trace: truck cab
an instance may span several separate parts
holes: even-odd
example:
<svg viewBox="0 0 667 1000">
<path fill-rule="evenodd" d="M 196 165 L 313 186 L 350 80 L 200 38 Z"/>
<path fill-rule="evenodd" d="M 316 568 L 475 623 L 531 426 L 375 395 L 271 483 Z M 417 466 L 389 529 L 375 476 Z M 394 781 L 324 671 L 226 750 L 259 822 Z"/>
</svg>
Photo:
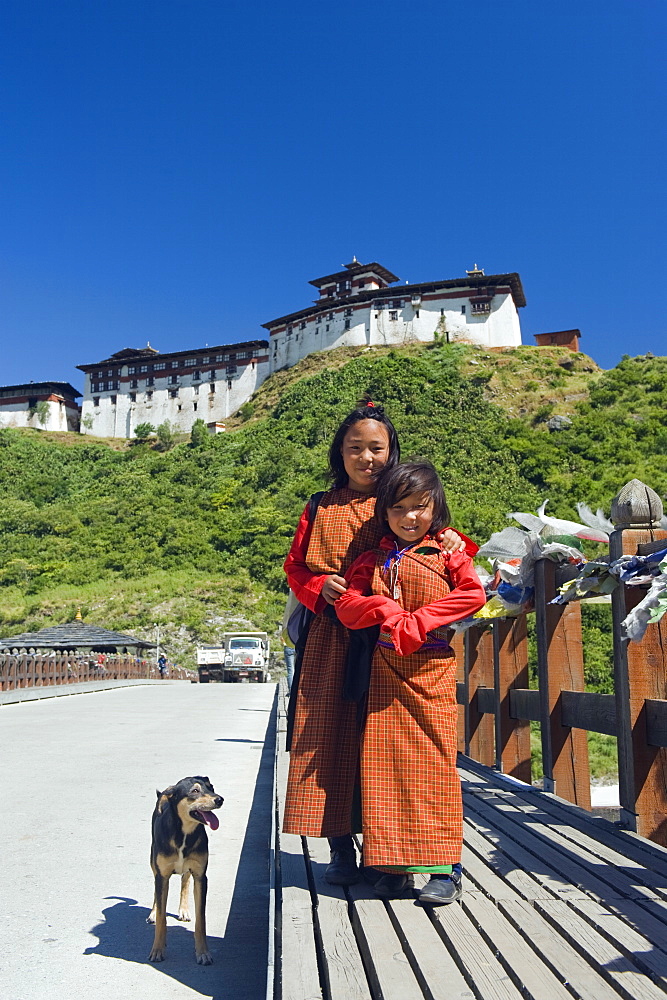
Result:
<svg viewBox="0 0 667 1000">
<path fill-rule="evenodd" d="M 203 646 L 198 648 L 197 655 L 199 678 L 201 683 L 216 682 L 264 682 L 268 680 L 269 641 L 267 633 L 252 631 L 224 633 L 222 644 L 217 646 Z"/>
</svg>

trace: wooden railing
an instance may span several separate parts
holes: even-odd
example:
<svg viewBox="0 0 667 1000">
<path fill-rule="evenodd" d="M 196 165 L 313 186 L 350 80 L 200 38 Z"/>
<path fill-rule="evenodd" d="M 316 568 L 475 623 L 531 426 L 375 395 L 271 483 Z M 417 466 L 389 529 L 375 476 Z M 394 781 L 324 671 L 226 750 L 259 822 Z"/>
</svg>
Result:
<svg viewBox="0 0 667 1000">
<path fill-rule="evenodd" d="M 646 595 L 646 587 L 619 585 L 612 595 L 614 666 L 614 694 L 585 692 L 580 604 L 574 601 L 562 606 L 548 603 L 557 594 L 558 566 L 544 559 L 536 564 L 534 605 L 537 646 L 537 687 L 529 688 L 526 614 L 474 627 L 455 639 L 459 669 L 459 749 L 473 759 L 527 782 L 531 780 L 530 721 L 540 724 L 545 789 L 590 810 L 590 775 L 586 731 L 613 735 L 617 740 L 621 825 L 667 847 L 667 615 L 657 624 L 649 625 L 642 641 L 628 642 L 620 626 L 627 614 Z M 611 510 L 616 529 L 610 537 L 610 557 L 613 561 L 622 554 L 644 554 L 659 541 L 667 538 L 667 531 L 657 528 L 655 509 L 641 528 L 638 515 L 619 520 Z"/>
<path fill-rule="evenodd" d="M 160 679 L 160 672 L 155 662 L 122 655 L 108 655 L 103 662 L 98 662 L 96 653 L 88 655 L 73 653 L 52 655 L 18 650 L 11 653 L 0 653 L 0 690 L 9 691 L 21 688 L 73 684 L 92 681 L 139 679 Z M 197 680 L 197 673 L 180 666 L 169 666 L 167 679 Z"/>
</svg>

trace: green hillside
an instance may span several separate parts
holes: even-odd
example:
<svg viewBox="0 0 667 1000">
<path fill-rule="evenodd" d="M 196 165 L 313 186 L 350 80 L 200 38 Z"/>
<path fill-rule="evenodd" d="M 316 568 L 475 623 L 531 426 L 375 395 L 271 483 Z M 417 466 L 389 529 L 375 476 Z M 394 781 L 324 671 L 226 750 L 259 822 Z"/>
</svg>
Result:
<svg viewBox="0 0 667 1000">
<path fill-rule="evenodd" d="M 445 481 L 455 524 L 480 542 L 506 523 L 506 510 L 532 510 L 547 496 L 553 513 L 575 517 L 577 499 L 606 508 L 618 488 L 634 475 L 667 494 L 667 358 L 627 358 L 610 372 L 601 372 L 589 358 L 549 348 L 485 351 L 463 345 L 411 345 L 398 349 L 344 349 L 310 357 L 295 368 L 272 376 L 232 422 L 228 434 L 185 441 L 164 453 L 149 446 L 33 431 L 0 431 L 0 635 L 69 620 L 80 605 L 87 620 L 151 637 L 153 623 L 161 623 L 173 658 L 191 665 L 194 642 L 211 640 L 226 623 L 245 620 L 273 632 L 280 618 L 284 596 L 281 564 L 306 497 L 324 484 L 327 445 L 340 419 L 365 393 L 386 406 L 399 429 L 404 457 L 425 456 L 434 461 Z M 554 414 L 569 415 L 573 423 L 564 430 L 549 432 L 545 421 Z"/>
</svg>

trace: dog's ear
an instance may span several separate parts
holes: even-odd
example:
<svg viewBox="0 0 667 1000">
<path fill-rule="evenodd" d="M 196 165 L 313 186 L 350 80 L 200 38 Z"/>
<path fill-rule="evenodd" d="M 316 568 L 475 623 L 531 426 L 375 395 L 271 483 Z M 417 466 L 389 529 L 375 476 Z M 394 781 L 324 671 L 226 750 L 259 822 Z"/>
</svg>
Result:
<svg viewBox="0 0 667 1000">
<path fill-rule="evenodd" d="M 211 784 L 210 778 L 207 776 L 202 776 L 202 780 L 207 784 Z"/>
<path fill-rule="evenodd" d="M 157 799 L 157 806 L 156 806 L 158 813 L 162 813 L 163 810 L 174 790 L 174 786 L 170 786 L 161 792 L 156 789 Z"/>
</svg>

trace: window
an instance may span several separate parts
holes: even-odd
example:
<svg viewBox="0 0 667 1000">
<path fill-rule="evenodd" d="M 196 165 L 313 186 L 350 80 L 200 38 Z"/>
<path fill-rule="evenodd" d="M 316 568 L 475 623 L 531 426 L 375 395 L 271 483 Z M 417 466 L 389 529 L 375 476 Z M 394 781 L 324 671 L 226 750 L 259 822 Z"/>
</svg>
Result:
<svg viewBox="0 0 667 1000">
<path fill-rule="evenodd" d="M 130 381 L 130 389 L 134 389 L 138 388 L 138 380 L 134 379 Z"/>
<path fill-rule="evenodd" d="M 461 306 L 461 314 L 464 315 L 466 314 L 466 308 L 465 304 Z M 441 316 L 444 312 L 444 310 L 441 310 Z"/>
<path fill-rule="evenodd" d="M 134 392 L 130 392 L 129 394 L 129 398 L 132 403 L 136 402 L 136 393 Z"/>
<path fill-rule="evenodd" d="M 328 313 L 328 319 L 329 321 L 333 321 L 334 317 L 334 313 L 333 311 Z"/>
<path fill-rule="evenodd" d="M 300 330 L 305 330 L 306 326 L 306 322 L 304 321 L 303 320 L 300 324 Z"/>
<path fill-rule="evenodd" d="M 112 395 L 110 398 L 111 403 L 112 405 L 116 405 L 117 401 L 117 397 L 116 395 Z"/>
<path fill-rule="evenodd" d="M 99 407 L 99 403 L 100 403 L 99 397 L 94 397 L 93 400 L 93 404 L 95 407 Z"/>
<path fill-rule="evenodd" d="M 317 336 L 320 332 L 320 328 L 318 324 L 315 329 L 315 333 Z"/>
<path fill-rule="evenodd" d="M 184 362 L 184 366 L 189 367 L 193 367 L 197 364 L 196 359 L 186 359 Z"/>
<path fill-rule="evenodd" d="M 389 314 L 389 320 L 392 321 L 397 321 L 398 319 L 398 312 L 396 311 L 390 311 Z"/>
<path fill-rule="evenodd" d="M 392 308 L 396 310 L 400 309 L 402 305 L 402 301 L 400 300 L 392 300 L 391 307 Z"/>
<path fill-rule="evenodd" d="M 97 379 L 101 379 L 103 376 L 103 372 L 99 371 L 98 371 L 94 373 L 93 378 Z"/>
<path fill-rule="evenodd" d="M 177 385 L 179 381 L 179 376 L 176 374 L 172 374 L 170 377 L 170 382 Z"/>
<path fill-rule="evenodd" d="M 249 356 L 248 352 L 242 351 L 243 352 L 238 352 L 236 356 L 238 360 L 239 359 L 245 359 Z"/>
<path fill-rule="evenodd" d="M 193 373 L 193 380 L 201 380 L 201 372 L 198 370 Z"/>
<path fill-rule="evenodd" d="M 216 390 L 216 386 L 215 382 L 211 382 L 209 386 L 209 393 L 213 394 Z"/>
<path fill-rule="evenodd" d="M 179 412 L 182 411 L 182 404 L 179 403 L 177 408 Z"/>
<path fill-rule="evenodd" d="M 219 354 L 215 356 L 215 360 L 216 362 L 220 362 L 224 360 L 226 360 L 224 355 L 223 354 Z"/>
<path fill-rule="evenodd" d="M 195 401 L 193 404 L 193 410 L 196 411 L 197 411 L 198 405 L 199 404 Z"/>
<path fill-rule="evenodd" d="M 254 348 L 252 352 L 252 356 L 257 358 L 261 356 L 262 352 L 263 351 L 258 348 Z"/>
<path fill-rule="evenodd" d="M 322 316 L 320 315 L 318 315 L 315 321 L 317 325 L 321 324 L 322 320 Z"/>
<path fill-rule="evenodd" d="M 216 370 L 211 370 L 208 374 L 209 380 L 211 381 L 215 381 L 216 375 Z"/>
<path fill-rule="evenodd" d="M 142 365 L 138 368 L 140 373 L 145 373 L 149 371 L 149 367 L 146 363 L 146 365 Z"/>
<path fill-rule="evenodd" d="M 170 398 L 178 398 L 179 393 L 179 389 L 171 389 L 170 392 Z"/>
<path fill-rule="evenodd" d="M 153 395 L 153 391 L 149 390 L 145 392 L 145 398 L 147 402 L 148 402 L 152 401 Z"/>
<path fill-rule="evenodd" d="M 193 393 L 194 395 L 198 395 L 199 393 L 199 385 L 194 385 L 193 388 Z"/>
<path fill-rule="evenodd" d="M 154 377 L 149 375 L 146 379 L 146 386 L 153 386 L 154 384 Z"/>
<path fill-rule="evenodd" d="M 228 380 L 227 383 L 227 389 L 230 390 L 231 390 L 232 386 L 232 384 L 231 380 Z"/>
<path fill-rule="evenodd" d="M 137 370 L 136 366 L 128 366 L 128 374 L 135 374 Z"/>
<path fill-rule="evenodd" d="M 345 331 L 350 329 L 351 321 L 350 319 L 345 319 L 344 323 L 344 327 Z"/>
<path fill-rule="evenodd" d="M 177 361 L 172 361 L 171 364 L 171 368 L 174 369 L 179 367 L 179 362 Z"/>
<path fill-rule="evenodd" d="M 209 363 L 210 361 L 210 357 L 204 357 L 200 359 L 201 363 L 205 365 Z"/>
<path fill-rule="evenodd" d="M 291 338 L 293 330 L 293 329 L 292 325 L 288 325 L 286 331 L 288 339 L 289 338 Z"/>
<path fill-rule="evenodd" d="M 345 317 L 351 317 L 352 315 L 353 310 L 351 308 L 347 308 L 344 313 Z"/>
<path fill-rule="evenodd" d="M 157 363 L 153 365 L 153 369 L 154 371 L 167 369 L 166 368 L 166 363 L 164 362 L 160 362 L 162 363 Z"/>
<path fill-rule="evenodd" d="M 228 365 L 226 369 L 226 372 L 227 376 L 233 375 L 237 373 L 237 366 L 235 365 Z"/>
<path fill-rule="evenodd" d="M 108 384 L 108 388 L 110 389 L 117 390 L 119 389 L 119 383 L 117 380 Z"/>
<path fill-rule="evenodd" d="M 359 289 L 363 289 L 366 285 L 366 281 L 364 280 L 360 280 L 358 283 L 358 285 Z"/>
</svg>

